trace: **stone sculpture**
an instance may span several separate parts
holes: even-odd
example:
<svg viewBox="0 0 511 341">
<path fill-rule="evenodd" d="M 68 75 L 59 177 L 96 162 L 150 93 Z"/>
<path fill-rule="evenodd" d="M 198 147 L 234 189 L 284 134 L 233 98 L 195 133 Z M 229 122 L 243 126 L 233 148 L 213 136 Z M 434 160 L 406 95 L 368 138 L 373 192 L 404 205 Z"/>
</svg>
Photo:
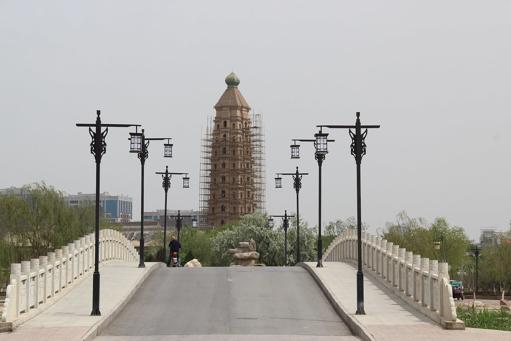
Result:
<svg viewBox="0 0 511 341">
<path fill-rule="evenodd" d="M 184 265 L 184 267 L 202 267 L 201 263 L 196 259 L 195 258 L 191 260 Z"/>
<path fill-rule="evenodd" d="M 228 251 L 232 256 L 233 261 L 232 261 L 231 265 L 248 266 L 255 266 L 260 256 L 256 249 L 256 242 L 252 239 L 248 242 L 239 242 L 237 249 L 229 249 Z"/>
</svg>

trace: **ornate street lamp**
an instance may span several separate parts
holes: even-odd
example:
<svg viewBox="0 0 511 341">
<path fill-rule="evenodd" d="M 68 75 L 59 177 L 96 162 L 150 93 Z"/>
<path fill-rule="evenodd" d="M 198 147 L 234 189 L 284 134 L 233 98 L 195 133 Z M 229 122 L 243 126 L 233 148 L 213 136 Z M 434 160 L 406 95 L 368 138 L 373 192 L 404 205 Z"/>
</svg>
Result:
<svg viewBox="0 0 511 341">
<path fill-rule="evenodd" d="M 130 133 L 130 152 L 137 153 L 139 159 L 141 164 L 141 220 L 140 243 L 140 248 L 139 253 L 140 257 L 139 262 L 139 268 L 145 268 L 144 257 L 144 168 L 145 162 L 148 157 L 148 149 L 150 141 L 154 141 L 171 140 L 167 137 L 163 138 L 152 138 L 146 137 L 143 128 L 140 134 L 137 129 L 134 133 Z M 168 156 L 167 155 L 164 147 L 164 157 Z M 170 152 L 170 157 L 172 154 Z"/>
<path fill-rule="evenodd" d="M 295 173 L 277 173 L 277 177 L 275 178 L 275 182 L 276 188 L 282 188 L 282 175 L 287 176 L 292 176 L 294 182 L 293 186 L 296 192 L 296 199 L 297 215 L 296 213 L 297 220 L 296 225 L 297 223 L 297 230 L 296 251 L 296 255 L 297 263 L 301 262 L 300 243 L 300 227 L 299 222 L 300 224 L 299 215 L 299 193 L 302 186 L 301 180 L 303 175 L 308 175 L 308 173 L 303 173 L 299 172 L 299 169 L 297 165 Z"/>
<path fill-rule="evenodd" d="M 183 178 L 183 188 L 190 188 L 190 177 L 189 179 L 188 174 L 186 174 Z"/>
<path fill-rule="evenodd" d="M 95 214 L 95 243 L 93 285 L 93 298 L 91 315 L 96 316 L 102 315 L 99 308 L 100 294 L 100 284 L 99 261 L 99 242 L 100 198 L 100 165 L 102 157 L 106 152 L 106 142 L 105 140 L 108 133 L 108 129 L 112 127 L 137 127 L 140 125 L 130 124 L 102 124 L 100 116 L 100 110 L 97 110 L 97 117 L 95 123 L 77 123 L 76 127 L 88 127 L 92 141 L 90 145 L 90 152 L 95 157 L 96 165 L 96 191 Z M 102 130 L 103 126 L 107 129 Z"/>
<path fill-rule="evenodd" d="M 475 285 L 474 285 L 476 296 L 478 292 L 478 286 L 479 280 L 478 282 L 479 272 L 479 260 L 481 248 L 479 245 L 476 244 L 471 247 L 471 250 L 472 254 L 475 258 Z"/>
<path fill-rule="evenodd" d="M 291 159 L 299 159 L 300 157 L 300 145 L 295 142 L 297 141 L 293 141 L 293 143 L 294 144 L 290 145 L 291 151 Z"/>
<path fill-rule="evenodd" d="M 171 185 L 171 179 L 172 175 L 186 175 L 188 178 L 188 173 L 178 173 L 168 172 L 168 166 L 166 166 L 165 172 L 156 172 L 156 174 L 162 175 L 163 183 L 162 181 L 162 186 L 165 192 L 164 216 L 164 224 L 163 247 L 163 260 L 166 264 L 168 260 L 166 248 L 167 246 L 166 242 L 167 230 L 167 198 L 168 190 Z M 189 177 L 188 179 L 187 187 L 183 182 L 183 188 L 189 188 Z"/>
<path fill-rule="evenodd" d="M 130 139 L 129 137 L 130 143 L 130 152 L 133 153 L 140 153 L 142 150 L 142 132 L 138 132 L 138 127 L 136 127 L 136 131 L 134 132 L 130 132 Z"/>
<path fill-rule="evenodd" d="M 196 216 L 192 215 L 181 215 L 180 210 L 178 210 L 178 214 L 176 215 L 172 215 L 171 217 L 176 219 L 176 227 L 178 234 L 178 241 L 180 241 L 180 233 L 182 226 L 182 222 L 183 218 L 191 218 L 192 220 L 192 227 L 195 219 L 195 224 L 196 222 Z"/>
<path fill-rule="evenodd" d="M 284 254 L 285 256 L 285 266 L 289 265 L 288 264 L 287 239 L 287 233 L 289 225 L 289 218 L 291 218 L 295 216 L 293 215 L 289 216 L 288 214 L 287 216 L 287 210 L 285 210 L 285 214 L 283 215 L 270 215 L 268 221 L 268 222 L 272 221 L 271 226 L 272 228 L 273 226 L 273 219 L 274 217 L 278 217 L 283 218 L 283 226 L 285 234 Z"/>
<path fill-rule="evenodd" d="M 271 215 L 268 219 L 268 227 L 271 229 L 273 229 L 274 225 L 274 220 L 272 216 Z"/>
<path fill-rule="evenodd" d="M 275 178 L 275 188 L 279 189 L 282 188 L 282 178 L 278 173 L 277 176 Z"/>
<path fill-rule="evenodd" d="M 351 147 L 351 154 L 355 159 L 357 167 L 357 242 L 358 260 L 357 283 L 357 307 L 356 314 L 361 315 L 365 314 L 364 305 L 364 291 L 363 282 L 362 259 L 361 233 L 362 229 L 361 223 L 362 219 L 361 212 L 361 178 L 360 171 L 362 158 L 366 153 L 366 148 L 365 139 L 369 129 L 380 128 L 380 125 L 361 125 L 359 112 L 356 112 L 356 125 L 318 125 L 317 127 L 323 128 L 340 129 L 349 129 L 349 134 L 352 140 Z M 364 132 L 361 131 L 364 127 Z M 352 131 L 354 128 L 355 132 Z"/>
<path fill-rule="evenodd" d="M 170 139 L 167 139 L 167 143 L 164 144 L 164 157 L 171 158 L 173 156 L 172 151 L 173 145 L 174 144 L 170 143 Z"/>
<path fill-rule="evenodd" d="M 317 267 L 322 267 L 322 235 L 321 237 L 322 224 L 322 164 L 328 152 L 328 142 L 335 142 L 335 140 L 328 140 L 328 133 L 323 133 L 320 128 L 320 131 L 314 135 L 315 139 L 293 139 L 295 146 L 297 141 L 302 142 L 310 142 L 314 143 L 315 151 L 315 159 L 317 160 L 318 164 L 319 183 L 318 190 L 318 228 L 317 251 Z M 291 152 L 293 155 L 293 144 L 292 146 Z M 298 157 L 295 158 L 299 158 L 299 154 L 294 154 Z"/>
</svg>

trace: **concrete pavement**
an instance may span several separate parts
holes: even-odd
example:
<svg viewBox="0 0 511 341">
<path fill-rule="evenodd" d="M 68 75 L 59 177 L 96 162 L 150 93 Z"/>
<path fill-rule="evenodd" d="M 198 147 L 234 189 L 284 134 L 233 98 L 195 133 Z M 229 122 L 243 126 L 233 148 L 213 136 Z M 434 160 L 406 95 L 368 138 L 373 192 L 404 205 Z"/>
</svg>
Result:
<svg viewBox="0 0 511 341">
<path fill-rule="evenodd" d="M 316 268 L 316 263 L 306 263 L 305 266 L 316 275 L 331 298 L 347 315 L 347 319 L 352 319 L 352 328 L 358 328 L 367 335 L 366 340 L 391 341 L 407 340 L 422 341 L 430 340 L 449 341 L 453 340 L 478 341 L 486 338 L 495 341 L 511 341 L 511 332 L 467 328 L 466 330 L 445 330 L 438 325 L 403 301 L 402 299 L 374 280 L 369 276 L 364 276 L 365 311 L 367 315 L 355 315 L 356 307 L 356 268 L 352 264 L 341 262 L 324 262 L 324 268 Z"/>
<path fill-rule="evenodd" d="M 119 315 L 100 336 L 96 341 L 131 340 L 258 340 L 296 340 L 300 341 L 313 340 L 357 340 L 335 312 L 311 276 L 301 267 L 228 267 L 226 268 L 160 268 L 145 282 L 137 294 Z"/>
<path fill-rule="evenodd" d="M 126 300 L 144 280 L 160 263 L 146 263 L 146 268 L 140 270 L 135 262 L 111 261 L 100 266 L 101 282 L 100 310 L 103 316 L 90 316 L 92 300 L 92 276 L 87 277 L 63 297 L 36 316 L 19 327 L 12 333 L 6 333 L 0 334 L 0 341 L 15 341 L 19 340 L 42 341 L 67 341 L 82 340 L 86 338 L 92 339 L 95 335 L 94 331 L 106 321 L 115 311 L 120 309 Z"/>
</svg>

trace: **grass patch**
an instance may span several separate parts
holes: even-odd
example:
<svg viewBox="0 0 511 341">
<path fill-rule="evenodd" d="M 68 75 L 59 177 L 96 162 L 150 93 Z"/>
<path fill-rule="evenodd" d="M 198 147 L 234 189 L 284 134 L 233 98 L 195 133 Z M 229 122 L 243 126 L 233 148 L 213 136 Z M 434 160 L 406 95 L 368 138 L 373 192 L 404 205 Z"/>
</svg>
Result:
<svg viewBox="0 0 511 341">
<path fill-rule="evenodd" d="M 473 308 L 469 308 L 457 307 L 457 312 L 458 318 L 464 321 L 466 326 L 471 328 L 490 329 L 507 331 L 511 331 L 511 315 L 503 310 L 488 310 L 486 309 L 480 310 Z"/>
</svg>

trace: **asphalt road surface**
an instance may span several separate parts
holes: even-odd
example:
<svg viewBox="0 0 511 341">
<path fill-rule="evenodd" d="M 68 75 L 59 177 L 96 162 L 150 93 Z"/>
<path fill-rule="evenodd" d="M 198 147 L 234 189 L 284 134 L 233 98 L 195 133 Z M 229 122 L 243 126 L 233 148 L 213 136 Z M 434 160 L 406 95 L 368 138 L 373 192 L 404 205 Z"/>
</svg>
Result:
<svg viewBox="0 0 511 341">
<path fill-rule="evenodd" d="M 150 276 L 125 308 L 100 336 L 96 340 L 228 340 L 357 340 L 335 312 L 311 276 L 301 267 L 240 267 L 208 268 L 160 268 Z"/>
</svg>

